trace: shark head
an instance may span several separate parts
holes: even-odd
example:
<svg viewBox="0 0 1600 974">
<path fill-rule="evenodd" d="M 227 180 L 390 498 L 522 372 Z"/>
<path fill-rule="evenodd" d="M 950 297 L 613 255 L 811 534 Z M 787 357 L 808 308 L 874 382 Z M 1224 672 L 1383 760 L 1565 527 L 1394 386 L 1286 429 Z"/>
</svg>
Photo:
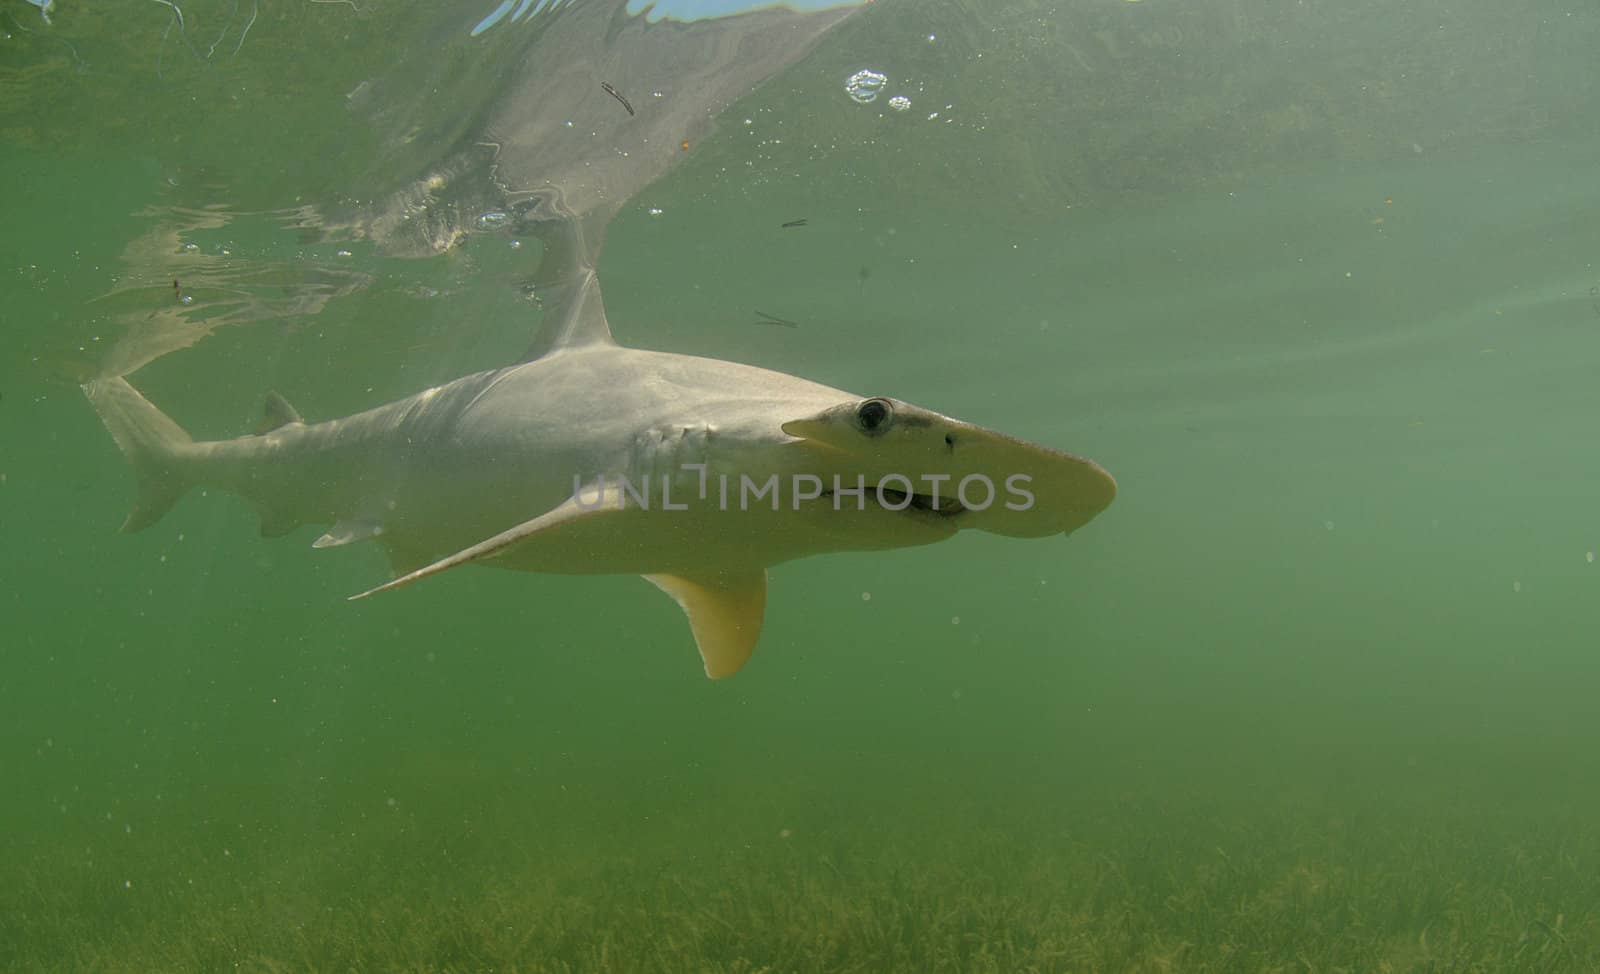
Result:
<svg viewBox="0 0 1600 974">
<path fill-rule="evenodd" d="M 809 445 L 830 486 L 836 476 L 847 486 L 865 485 L 868 503 L 884 511 L 899 512 L 919 523 L 940 525 L 948 532 L 969 528 L 1011 537 L 1033 538 L 1069 534 L 1090 521 L 1114 500 L 1117 485 L 1111 475 L 1093 461 L 1018 439 L 885 396 L 846 400 L 810 416 L 782 423 L 782 432 Z"/>
</svg>

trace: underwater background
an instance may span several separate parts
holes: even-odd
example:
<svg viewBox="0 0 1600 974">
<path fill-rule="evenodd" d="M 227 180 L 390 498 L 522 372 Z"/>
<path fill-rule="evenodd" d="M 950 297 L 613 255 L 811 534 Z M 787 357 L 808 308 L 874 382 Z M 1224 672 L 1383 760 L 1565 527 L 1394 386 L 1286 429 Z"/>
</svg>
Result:
<svg viewBox="0 0 1600 974">
<path fill-rule="evenodd" d="M 139 388 L 199 437 L 248 433 L 273 390 L 313 420 L 341 416 L 519 356 L 537 326 L 536 253 L 495 210 L 478 214 L 443 250 L 384 248 L 326 216 L 402 190 L 472 134 L 534 20 L 473 31 L 495 7 L 368 0 L 157 0 L 109 5 L 0 1 L 0 970 L 25 971 L 937 971 L 1600 971 L 1600 6 L 1551 0 L 1284 3 L 1273 0 L 877 0 L 748 97 L 617 215 L 599 268 L 620 342 L 762 365 L 867 395 L 889 395 L 1097 460 L 1119 479 L 1118 501 L 1070 539 L 1023 541 L 969 533 L 929 548 L 811 558 L 773 568 L 765 633 L 749 666 L 730 681 L 707 681 L 678 607 L 636 578 L 539 576 L 470 568 L 381 599 L 344 601 L 390 575 L 371 545 L 311 551 L 317 528 L 266 541 L 241 500 L 198 491 L 146 532 L 117 534 L 134 482 L 76 383 L 122 362 Z"/>
</svg>

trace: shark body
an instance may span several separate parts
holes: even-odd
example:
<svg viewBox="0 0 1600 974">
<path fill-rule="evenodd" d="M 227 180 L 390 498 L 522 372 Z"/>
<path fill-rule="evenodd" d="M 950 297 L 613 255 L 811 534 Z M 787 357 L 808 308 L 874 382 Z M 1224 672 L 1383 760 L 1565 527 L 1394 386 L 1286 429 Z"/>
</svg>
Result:
<svg viewBox="0 0 1600 974">
<path fill-rule="evenodd" d="M 643 575 L 684 608 L 709 677 L 724 678 L 744 666 L 762 630 L 769 566 L 813 554 L 923 546 L 971 528 L 1020 538 L 1068 534 L 1096 516 L 1115 496 L 1113 478 L 1091 461 L 1022 441 L 889 398 L 859 396 L 790 375 L 725 361 L 621 347 L 609 333 L 595 270 L 608 222 L 627 201 L 682 158 L 724 108 L 809 51 L 821 35 L 868 4 L 849 0 L 804 13 L 758 5 L 683 21 L 656 20 L 654 6 L 601 0 L 579 5 L 541 5 L 482 52 L 507 70 L 494 106 L 466 113 L 447 99 L 391 96 L 374 107 L 374 123 L 393 134 L 381 169 L 399 171 L 418 145 L 411 132 L 445 130 L 407 112 L 488 120 L 460 137 L 422 180 L 344 225 L 396 254 L 448 250 L 480 213 L 498 212 L 544 243 L 536 284 L 549 312 L 522 363 L 478 373 L 348 417 L 311 424 L 275 395 L 257 435 L 198 443 L 135 389 L 124 376 L 209 332 L 203 320 L 151 337 L 135 329 L 83 389 L 135 471 L 139 494 L 123 530 L 153 525 L 189 488 L 208 484 L 240 495 L 257 508 L 264 536 L 281 536 L 304 524 L 327 525 L 315 548 L 371 541 L 386 549 L 397 575 L 378 592 L 472 562 L 531 572 Z M 405 91 L 415 78 L 434 88 L 435 76 L 402 64 L 373 89 Z M 650 92 L 633 106 L 613 100 L 618 91 Z M 474 27 L 466 44 L 497 22 L 498 14 Z"/>
<path fill-rule="evenodd" d="M 863 397 L 783 373 L 715 359 L 627 348 L 612 341 L 594 277 L 589 273 L 569 318 L 552 322 L 530 361 L 465 377 L 349 417 L 309 424 L 281 399 L 270 400 L 268 430 L 227 441 L 196 442 L 121 376 L 94 380 L 83 387 L 140 480 L 138 499 L 123 529 L 136 531 L 156 522 L 191 486 L 210 485 L 240 495 L 257 508 L 264 536 L 279 536 L 305 524 L 331 525 L 316 548 L 372 540 L 386 548 L 398 575 L 379 592 L 470 562 L 532 572 L 643 575 L 678 601 L 687 614 L 708 675 L 718 679 L 742 668 L 761 633 L 768 567 L 812 554 L 898 548 L 934 543 L 968 527 L 1022 538 L 1071 533 L 1097 515 L 1115 496 L 1115 481 L 1094 462 L 1022 441 L 886 397 Z"/>
</svg>

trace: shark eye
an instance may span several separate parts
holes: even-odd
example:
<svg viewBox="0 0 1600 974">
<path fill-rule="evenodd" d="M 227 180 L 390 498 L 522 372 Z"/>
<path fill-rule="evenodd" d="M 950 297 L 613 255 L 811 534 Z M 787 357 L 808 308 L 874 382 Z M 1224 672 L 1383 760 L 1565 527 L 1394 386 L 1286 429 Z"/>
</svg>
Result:
<svg viewBox="0 0 1600 974">
<path fill-rule="evenodd" d="M 888 424 L 892 417 L 892 407 L 886 400 L 874 398 L 865 400 L 859 404 L 856 410 L 856 419 L 863 432 L 872 433 L 878 432 Z"/>
</svg>

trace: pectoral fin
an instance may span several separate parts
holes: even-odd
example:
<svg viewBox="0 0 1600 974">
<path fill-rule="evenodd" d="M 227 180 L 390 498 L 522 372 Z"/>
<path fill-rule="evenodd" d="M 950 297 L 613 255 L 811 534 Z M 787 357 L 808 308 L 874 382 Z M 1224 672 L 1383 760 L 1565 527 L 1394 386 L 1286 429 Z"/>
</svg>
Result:
<svg viewBox="0 0 1600 974">
<path fill-rule="evenodd" d="M 354 600 L 403 586 L 461 565 L 502 554 L 514 546 L 536 541 L 557 541 L 564 534 L 574 529 L 604 525 L 599 519 L 620 517 L 624 512 L 622 491 L 616 484 L 605 484 L 599 487 L 584 488 L 562 504 L 541 515 L 446 557 L 401 575 L 382 585 L 350 597 Z"/>
<path fill-rule="evenodd" d="M 748 660 L 762 629 L 767 591 L 767 576 L 764 568 L 709 574 L 692 578 L 675 575 L 648 575 L 642 576 L 672 597 L 685 612 L 701 654 L 707 676 L 712 679 L 722 679 L 739 671 Z"/>
<path fill-rule="evenodd" d="M 763 624 L 767 587 L 766 570 L 757 568 L 702 573 L 693 576 L 656 574 L 642 576 L 676 600 L 690 623 L 708 678 L 719 679 L 735 674 L 748 661 Z M 464 564 L 500 555 L 519 545 L 572 543 L 574 538 L 610 538 L 626 530 L 624 498 L 616 484 L 586 489 L 552 510 L 456 553 L 404 573 L 386 583 L 350 598 L 358 599 L 408 584 Z M 341 524 L 323 538 L 335 536 L 320 547 L 358 539 L 344 535 L 353 526 Z"/>
</svg>

